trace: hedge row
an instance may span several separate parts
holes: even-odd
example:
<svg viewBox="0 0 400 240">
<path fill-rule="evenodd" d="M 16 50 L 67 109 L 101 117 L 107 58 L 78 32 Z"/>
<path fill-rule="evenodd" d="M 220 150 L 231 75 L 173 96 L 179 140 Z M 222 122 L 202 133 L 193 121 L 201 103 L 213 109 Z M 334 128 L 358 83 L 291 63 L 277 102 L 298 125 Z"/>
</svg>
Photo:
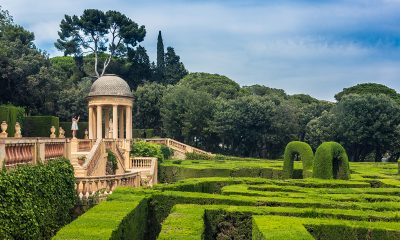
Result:
<svg viewBox="0 0 400 240">
<path fill-rule="evenodd" d="M 67 240 L 78 239 L 101 240 L 112 239 L 114 240 L 125 239 L 129 240 L 144 239 L 144 235 L 146 231 L 146 222 L 148 211 L 148 204 L 145 196 L 135 196 L 126 201 L 114 200 L 110 198 L 106 201 L 92 208 L 84 214 L 68 225 L 61 229 L 53 239 Z M 118 197 L 118 194 L 124 194 L 123 188 L 114 192 L 115 197 Z"/>
<path fill-rule="evenodd" d="M 254 230 L 254 239 L 271 239 L 278 240 L 282 239 L 305 240 L 321 239 L 332 240 L 356 240 L 360 239 L 383 240 L 400 239 L 400 225 L 396 223 L 386 223 L 382 222 L 378 223 L 374 222 L 356 221 L 349 221 L 333 219 L 298 218 L 293 217 L 273 216 L 253 216 L 253 226 L 257 226 Z"/>
<path fill-rule="evenodd" d="M 71 220 L 70 211 L 74 206 L 76 198 L 74 172 L 73 168 L 67 159 L 50 160 L 47 164 L 41 165 L 20 167 L 15 170 L 8 172 L 4 171 L 0 172 L 0 239 L 48 239 L 55 234 L 56 231 Z"/>
<path fill-rule="evenodd" d="M 28 116 L 30 117 L 25 117 L 24 123 L 24 127 L 23 136 L 28 137 L 49 137 L 51 133 L 50 130 L 51 127 L 54 126 L 56 130 L 55 134 L 58 136 L 59 124 L 59 119 L 58 117 L 50 116 Z"/>
<path fill-rule="evenodd" d="M 15 126 L 16 122 L 19 122 L 22 127 L 24 125 L 24 121 L 25 109 L 21 107 L 16 107 L 12 105 L 1 105 L 0 108 L 0 124 L 2 121 L 6 121 L 8 125 L 8 130 L 7 128 L 8 136 L 10 137 L 14 137 L 15 131 Z"/>
</svg>

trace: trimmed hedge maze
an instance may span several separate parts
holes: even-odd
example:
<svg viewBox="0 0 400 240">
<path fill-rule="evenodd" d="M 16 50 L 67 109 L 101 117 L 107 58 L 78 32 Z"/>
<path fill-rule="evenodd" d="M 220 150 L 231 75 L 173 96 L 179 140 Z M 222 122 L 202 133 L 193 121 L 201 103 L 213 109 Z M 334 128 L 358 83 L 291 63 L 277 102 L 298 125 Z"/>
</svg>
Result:
<svg viewBox="0 0 400 240">
<path fill-rule="evenodd" d="M 397 174 L 397 163 L 351 163 L 352 180 L 324 179 L 309 178 L 301 179 L 282 179 L 283 161 L 266 161 L 251 159 L 232 159 L 222 161 L 198 160 L 177 162 L 167 161 L 160 166 L 160 171 L 173 175 L 169 184 L 160 184 L 151 189 L 118 188 L 106 201 L 93 208 L 57 233 L 54 239 L 206 239 L 213 239 L 330 239 L 334 240 L 383 239 L 400 239 L 400 178 Z M 294 162 L 294 172 L 302 173 L 301 162 Z M 175 181 L 187 176 L 199 177 Z M 204 177 L 209 174 L 220 175 L 220 177 Z"/>
</svg>

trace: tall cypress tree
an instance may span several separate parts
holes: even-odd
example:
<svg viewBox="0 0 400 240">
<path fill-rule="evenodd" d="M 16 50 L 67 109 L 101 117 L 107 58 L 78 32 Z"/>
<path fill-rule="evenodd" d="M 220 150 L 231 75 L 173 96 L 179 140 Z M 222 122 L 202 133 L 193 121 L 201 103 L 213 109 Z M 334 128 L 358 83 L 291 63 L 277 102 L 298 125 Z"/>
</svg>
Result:
<svg viewBox="0 0 400 240">
<path fill-rule="evenodd" d="M 163 74 L 164 73 L 165 65 L 164 48 L 163 40 L 162 38 L 161 31 L 159 31 L 157 43 L 157 69 L 159 72 Z"/>
</svg>

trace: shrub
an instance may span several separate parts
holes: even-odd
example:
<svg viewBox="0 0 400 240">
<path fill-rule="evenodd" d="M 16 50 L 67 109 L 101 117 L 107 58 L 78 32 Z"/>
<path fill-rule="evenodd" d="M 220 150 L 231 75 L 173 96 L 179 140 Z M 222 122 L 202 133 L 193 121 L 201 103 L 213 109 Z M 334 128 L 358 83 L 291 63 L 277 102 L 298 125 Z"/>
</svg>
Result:
<svg viewBox="0 0 400 240">
<path fill-rule="evenodd" d="M 4 171 L 0 172 L 0 239 L 48 239 L 55 234 L 57 230 L 71 220 L 70 210 L 74 207 L 76 198 L 75 187 L 74 171 L 68 159 L 50 160 L 47 164 L 41 164 L 33 166 L 26 166 L 20 167 L 13 171 L 8 172 Z"/>
<path fill-rule="evenodd" d="M 109 175 L 115 175 L 116 171 L 118 168 L 118 164 L 117 159 L 115 155 L 111 150 L 107 150 L 107 157 L 106 170 L 106 174 Z"/>
<path fill-rule="evenodd" d="M 0 124 L 2 121 L 6 121 L 8 125 L 8 130 L 7 128 L 8 136 L 10 137 L 14 137 L 15 131 L 15 126 L 16 122 L 19 122 L 22 127 L 23 125 L 24 119 L 25 109 L 21 107 L 16 107 L 12 105 L 1 105 L 0 108 Z"/>
<path fill-rule="evenodd" d="M 59 119 L 58 117 L 50 116 L 28 116 L 30 117 L 25 117 L 24 124 L 24 130 L 23 135 L 27 136 L 28 137 L 49 137 L 50 135 L 50 129 L 53 125 L 56 129 L 56 135 L 58 135 L 59 123 Z"/>
<path fill-rule="evenodd" d="M 350 179 L 350 174 L 349 163 L 347 154 L 345 150 L 339 143 L 335 142 L 323 142 L 317 149 L 315 154 L 313 170 L 313 177 L 317 178 L 326 179 L 346 179 L 344 180 Z"/>
<path fill-rule="evenodd" d="M 156 157 L 158 160 L 158 162 L 161 162 L 165 159 L 161 150 L 161 146 L 159 144 L 144 142 L 146 141 L 136 141 L 138 142 L 134 142 L 132 145 L 131 155 L 139 157 Z"/>
<path fill-rule="evenodd" d="M 185 155 L 187 160 L 212 160 L 213 158 L 213 156 L 204 154 L 192 153 L 186 153 Z"/>
<path fill-rule="evenodd" d="M 79 129 L 78 129 L 76 138 L 83 139 L 85 135 L 84 133 L 86 128 L 87 130 L 88 128 L 88 122 L 85 122 L 79 121 L 78 124 Z M 71 128 L 72 122 L 60 122 L 59 125 L 61 127 L 65 130 L 65 137 L 70 138 L 72 137 L 72 133 Z"/>
<path fill-rule="evenodd" d="M 163 155 L 165 160 L 167 160 L 171 158 L 174 154 L 174 150 L 173 149 L 168 147 L 164 145 L 160 145 L 161 151 Z"/>
<path fill-rule="evenodd" d="M 313 163 L 314 154 L 309 144 L 308 144 L 304 142 L 297 141 L 293 141 L 289 143 L 288 143 L 285 149 L 284 155 L 283 176 L 285 178 L 292 178 L 293 176 L 293 162 L 296 158 L 302 160 L 303 168 L 303 178 L 307 178 L 312 177 L 312 173 Z"/>
</svg>

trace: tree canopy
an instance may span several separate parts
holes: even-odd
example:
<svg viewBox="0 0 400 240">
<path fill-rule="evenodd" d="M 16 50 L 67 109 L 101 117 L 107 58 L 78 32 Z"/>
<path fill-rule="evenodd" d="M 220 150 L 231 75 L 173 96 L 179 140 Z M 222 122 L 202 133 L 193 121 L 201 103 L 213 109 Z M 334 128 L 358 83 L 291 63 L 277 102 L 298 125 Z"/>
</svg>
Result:
<svg viewBox="0 0 400 240">
<path fill-rule="evenodd" d="M 84 55 L 93 52 L 95 60 L 94 67 L 96 76 L 98 77 L 103 75 L 114 56 L 124 56 L 136 46 L 138 42 L 143 41 L 146 31 L 144 25 L 140 26 L 125 15 L 116 11 L 109 11 L 105 12 L 95 9 L 86 9 L 81 16 L 72 16 L 66 15 L 60 24 L 59 38 L 55 44 L 56 48 L 64 52 L 64 55 Z M 98 67 L 98 53 L 107 52 L 108 56 L 104 62 L 100 74 Z"/>
</svg>

